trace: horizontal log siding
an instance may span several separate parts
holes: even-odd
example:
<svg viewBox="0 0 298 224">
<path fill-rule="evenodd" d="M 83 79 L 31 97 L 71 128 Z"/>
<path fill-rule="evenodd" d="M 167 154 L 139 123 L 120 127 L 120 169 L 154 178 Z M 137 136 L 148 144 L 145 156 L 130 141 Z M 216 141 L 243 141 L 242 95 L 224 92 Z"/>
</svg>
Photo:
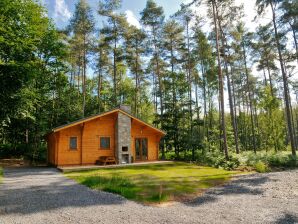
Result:
<svg viewBox="0 0 298 224">
<path fill-rule="evenodd" d="M 83 138 L 83 164 L 95 164 L 99 157 L 102 156 L 115 156 L 115 121 L 116 117 L 113 115 L 107 115 L 107 116 L 96 119 L 89 122 L 85 123 Z M 110 149 L 100 149 L 100 137 L 110 137 Z"/>
<path fill-rule="evenodd" d="M 80 165 L 95 164 L 100 156 L 115 156 L 115 125 L 117 117 L 117 112 L 90 121 L 67 128 L 55 133 L 51 133 L 48 137 L 48 150 L 49 162 L 55 165 L 61 166 L 64 165 Z M 141 123 L 136 120 L 132 119 L 131 140 L 132 154 L 135 159 L 135 138 L 148 138 L 148 160 L 153 161 L 158 159 L 158 147 L 161 136 L 161 134 L 153 129 Z M 105 137 L 110 137 L 110 149 L 100 149 L 100 136 Z M 71 150 L 69 144 L 70 137 L 77 137 L 77 150 Z M 83 149 L 83 153 L 81 155 L 81 145 Z M 80 134 L 83 129 L 83 135 Z"/>
<path fill-rule="evenodd" d="M 132 154 L 135 160 L 135 139 L 138 138 L 147 138 L 148 140 L 148 161 L 153 161 L 158 160 L 158 150 L 159 142 L 161 135 L 152 129 L 147 126 L 145 126 L 142 124 L 134 120 L 132 121 L 132 125 L 131 136 L 132 134 L 131 140 L 132 150 Z"/>
</svg>

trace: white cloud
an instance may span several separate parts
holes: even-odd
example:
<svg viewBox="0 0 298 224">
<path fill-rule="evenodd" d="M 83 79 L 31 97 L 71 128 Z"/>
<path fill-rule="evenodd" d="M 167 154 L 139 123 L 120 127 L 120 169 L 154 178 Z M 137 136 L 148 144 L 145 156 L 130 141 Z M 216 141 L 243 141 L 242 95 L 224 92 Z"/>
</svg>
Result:
<svg viewBox="0 0 298 224">
<path fill-rule="evenodd" d="M 131 10 L 126 10 L 125 12 L 126 18 L 129 24 L 134 26 L 138 28 L 141 28 L 141 25 L 138 20 L 134 14 Z"/>
<path fill-rule="evenodd" d="M 60 21 L 65 22 L 69 19 L 70 19 L 71 15 L 72 15 L 68 8 L 66 2 L 65 4 L 65 0 L 55 0 L 55 5 L 54 16 L 53 16 L 55 21 L 58 22 Z"/>
</svg>

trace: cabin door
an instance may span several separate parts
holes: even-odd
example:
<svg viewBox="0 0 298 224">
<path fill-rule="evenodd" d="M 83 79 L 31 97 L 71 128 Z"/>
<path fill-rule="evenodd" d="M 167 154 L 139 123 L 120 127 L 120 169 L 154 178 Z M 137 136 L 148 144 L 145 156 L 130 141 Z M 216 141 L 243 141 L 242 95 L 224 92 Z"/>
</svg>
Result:
<svg viewBox="0 0 298 224">
<path fill-rule="evenodd" d="M 144 161 L 148 160 L 148 142 L 147 138 L 136 138 L 135 141 L 135 160 L 138 161 Z"/>
</svg>

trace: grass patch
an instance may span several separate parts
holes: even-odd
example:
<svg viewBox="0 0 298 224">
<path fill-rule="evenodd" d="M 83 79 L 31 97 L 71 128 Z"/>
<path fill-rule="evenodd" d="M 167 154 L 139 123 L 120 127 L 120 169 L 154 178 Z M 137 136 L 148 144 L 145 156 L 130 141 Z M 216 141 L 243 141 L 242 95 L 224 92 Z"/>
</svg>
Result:
<svg viewBox="0 0 298 224">
<path fill-rule="evenodd" d="M 166 164 L 148 164 L 140 166 L 132 166 L 104 169 L 104 168 L 95 170 L 75 172 L 65 173 L 66 176 L 75 180 L 78 182 L 91 188 L 119 194 L 129 199 L 147 203 L 153 203 L 171 201 L 178 201 L 188 199 L 204 190 L 222 183 L 230 179 L 233 174 L 240 173 L 235 171 L 229 171 L 208 167 L 199 166 L 192 164 L 177 162 L 176 163 Z"/>
</svg>

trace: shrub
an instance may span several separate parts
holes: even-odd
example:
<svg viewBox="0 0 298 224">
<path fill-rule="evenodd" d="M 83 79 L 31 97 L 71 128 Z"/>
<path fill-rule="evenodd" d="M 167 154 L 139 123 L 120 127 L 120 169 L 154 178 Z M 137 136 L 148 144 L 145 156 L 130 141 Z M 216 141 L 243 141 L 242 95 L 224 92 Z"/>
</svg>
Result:
<svg viewBox="0 0 298 224">
<path fill-rule="evenodd" d="M 237 168 L 240 164 L 240 162 L 238 158 L 230 155 L 229 160 L 226 160 L 224 155 L 222 153 L 218 152 L 208 152 L 206 153 L 201 155 L 197 157 L 197 161 L 196 161 L 198 164 L 210 166 L 217 168 L 222 168 L 226 170 L 232 170 Z"/>
<path fill-rule="evenodd" d="M 267 152 L 261 151 L 256 154 L 252 152 L 243 152 L 239 155 L 235 155 L 239 160 L 241 165 L 255 167 L 255 166 L 258 162 L 262 162 L 268 166 L 266 167 L 277 168 L 284 168 L 297 167 L 298 165 L 297 157 L 290 154 L 290 152 L 286 151 L 279 152 L 271 151 Z"/>
<path fill-rule="evenodd" d="M 19 158 L 23 156 L 29 149 L 28 150 L 28 145 L 24 144 L 13 145 L 11 144 L 4 144 L 0 145 L 0 158 L 6 158 L 4 159 L 15 158 Z"/>
<path fill-rule="evenodd" d="M 287 163 L 284 165 L 287 167 L 298 167 L 298 161 L 297 156 L 289 155 L 287 159 Z"/>
<path fill-rule="evenodd" d="M 264 162 L 260 161 L 258 162 L 254 165 L 254 169 L 255 168 L 257 172 L 262 173 L 264 173 L 269 171 L 269 168 Z"/>
<path fill-rule="evenodd" d="M 195 156 L 197 164 L 215 167 L 216 168 L 222 168 L 227 170 L 231 170 L 236 169 L 239 165 L 244 166 L 251 167 L 255 168 L 256 166 L 260 166 L 259 161 L 266 165 L 267 171 L 271 168 L 289 168 L 298 167 L 298 160 L 296 156 L 292 156 L 289 151 L 282 151 L 278 152 L 272 151 L 264 152 L 266 151 L 259 151 L 255 154 L 254 152 L 250 151 L 241 152 L 240 154 L 230 153 L 229 160 L 226 160 L 222 152 L 221 152 L 217 151 L 211 151 L 209 152 L 203 151 L 200 153 L 197 151 Z M 182 160 L 187 161 L 191 161 L 191 151 L 181 152 Z M 175 160 L 175 153 L 172 151 L 166 153 L 166 158 L 170 160 Z"/>
<path fill-rule="evenodd" d="M 33 145 L 31 144 L 16 144 L 18 145 L 6 144 L 0 145 L 0 158 L 6 159 L 15 158 L 24 158 L 34 163 L 37 162 L 45 162 L 46 160 L 46 144 L 42 143 L 44 144 L 41 144 L 37 147 L 33 147 Z"/>
</svg>

